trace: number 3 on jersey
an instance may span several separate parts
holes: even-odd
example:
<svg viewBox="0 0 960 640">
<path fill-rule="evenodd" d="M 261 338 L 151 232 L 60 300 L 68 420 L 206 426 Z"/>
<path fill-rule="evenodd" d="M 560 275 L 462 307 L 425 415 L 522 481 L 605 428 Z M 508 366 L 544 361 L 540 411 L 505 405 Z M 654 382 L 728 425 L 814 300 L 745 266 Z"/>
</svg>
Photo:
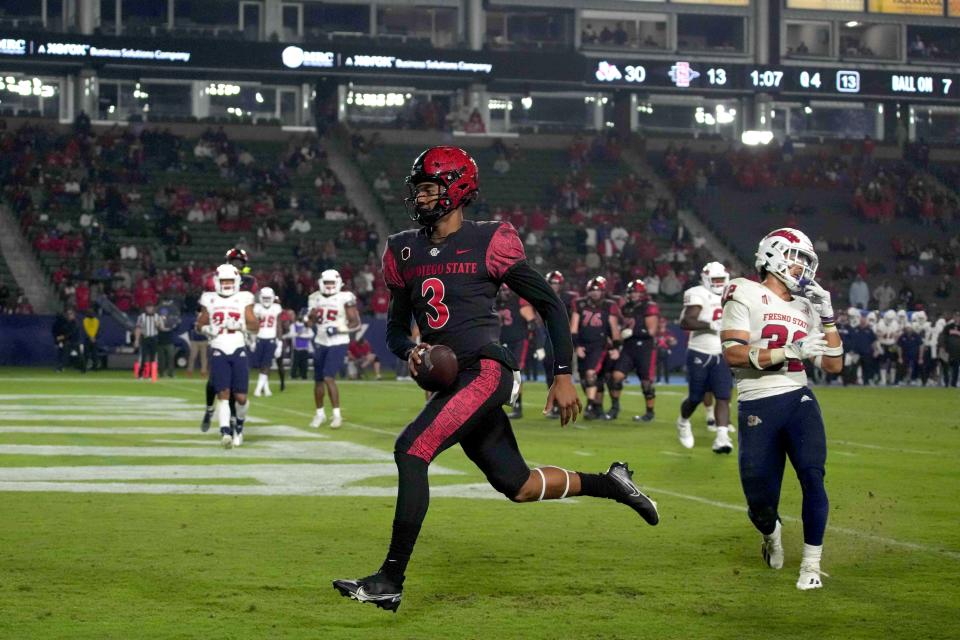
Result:
<svg viewBox="0 0 960 640">
<path fill-rule="evenodd" d="M 432 329 L 439 329 L 446 325 L 449 319 L 449 308 L 444 304 L 445 288 L 443 282 L 437 278 L 428 278 L 422 283 L 421 294 L 434 313 L 427 313 L 426 318 L 428 326 Z"/>
</svg>

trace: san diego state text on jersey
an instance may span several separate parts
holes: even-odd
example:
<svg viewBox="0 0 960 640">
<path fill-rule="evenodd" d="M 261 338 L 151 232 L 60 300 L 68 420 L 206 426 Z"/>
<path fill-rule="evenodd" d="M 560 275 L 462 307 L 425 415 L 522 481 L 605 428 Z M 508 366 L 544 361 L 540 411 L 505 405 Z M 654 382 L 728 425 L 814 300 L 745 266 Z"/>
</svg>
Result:
<svg viewBox="0 0 960 640">
<path fill-rule="evenodd" d="M 481 352 L 516 367 L 500 346 L 500 322 L 494 304 L 501 281 L 510 267 L 525 259 L 524 250 L 516 231 L 510 224 L 493 221 L 464 221 L 462 228 L 437 245 L 430 241 L 427 229 L 408 230 L 389 237 L 383 260 L 384 278 L 394 293 L 409 296 L 422 341 L 434 345 L 443 344 L 454 350 L 462 364 L 474 361 Z"/>
</svg>

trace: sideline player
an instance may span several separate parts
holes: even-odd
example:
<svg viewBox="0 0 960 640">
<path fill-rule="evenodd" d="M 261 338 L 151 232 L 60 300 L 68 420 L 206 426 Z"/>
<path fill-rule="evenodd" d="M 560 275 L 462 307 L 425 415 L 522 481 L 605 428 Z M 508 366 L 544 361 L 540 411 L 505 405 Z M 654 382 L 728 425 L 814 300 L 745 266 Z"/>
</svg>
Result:
<svg viewBox="0 0 960 640">
<path fill-rule="evenodd" d="M 640 278 L 629 282 L 626 288 L 626 297 L 622 311 L 624 317 L 625 331 L 620 333 L 623 338 L 623 348 L 611 377 L 611 397 L 615 399 L 611 412 L 605 417 L 611 420 L 616 418 L 619 408 L 619 397 L 622 391 L 624 381 L 630 372 L 635 372 L 641 382 L 646 408 L 645 414 L 633 416 L 634 421 L 651 422 L 654 418 L 656 355 L 657 350 L 655 338 L 659 330 L 659 308 L 649 297 L 645 284 Z"/>
<path fill-rule="evenodd" d="M 225 255 L 225 263 L 234 266 L 241 275 L 241 281 L 240 290 L 256 294 L 258 287 L 256 279 L 251 273 L 247 251 L 235 247 L 228 250 Z M 211 375 L 207 380 L 206 389 L 206 407 L 200 430 L 205 433 L 209 430 L 214 411 L 214 400 L 217 396 Z M 203 308 L 203 299 L 216 299 L 216 270 L 204 278 L 206 291 L 201 295 L 200 307 Z M 236 411 L 235 400 L 232 395 L 228 401 L 231 417 L 231 424 L 236 422 Z"/>
<path fill-rule="evenodd" d="M 429 503 L 428 467 L 443 450 L 458 444 L 486 476 L 491 485 L 515 503 L 583 495 L 609 498 L 630 506 L 650 524 L 659 522 L 655 504 L 636 487 L 626 464 L 617 462 L 602 474 L 576 473 L 552 466 L 529 469 L 522 456 L 502 405 L 508 404 L 515 385 L 516 361 L 499 343 L 499 325 L 493 302 L 500 285 L 506 283 L 516 294 L 531 303 L 544 319 L 556 352 L 555 377 L 544 411 L 559 403 L 563 426 L 580 413 L 580 401 L 571 379 L 572 346 L 564 306 L 542 277 L 528 265 L 517 231 L 508 223 L 463 221 L 463 209 L 478 193 L 477 165 L 467 153 L 456 147 L 433 147 L 417 158 L 407 179 L 411 217 L 423 227 L 389 236 L 383 259 L 383 273 L 391 293 L 387 340 L 393 353 L 407 361 L 412 375 L 416 370 L 422 350 L 434 345 L 448 345 L 457 355 L 460 367 L 454 387 L 436 393 L 397 439 L 394 455 L 399 473 L 399 487 L 392 538 L 385 562 L 376 574 L 357 580 L 336 580 L 333 585 L 342 595 L 392 611 L 399 608 L 406 569 Z M 414 344 L 408 337 L 411 316 L 421 329 L 421 344 Z"/>
<path fill-rule="evenodd" d="M 314 394 L 316 413 L 309 426 L 316 428 L 322 426 L 326 420 L 324 405 L 324 389 L 329 394 L 332 407 L 331 428 L 339 428 L 342 424 L 339 393 L 335 378 L 344 363 L 350 340 L 350 333 L 359 329 L 362 325 L 353 292 L 342 291 L 343 282 L 338 271 L 331 269 L 322 272 L 318 281 L 319 289 L 308 297 L 309 314 L 308 321 L 310 326 L 315 327 L 314 350 L 315 385 Z"/>
<path fill-rule="evenodd" d="M 553 270 L 544 277 L 551 288 L 558 296 L 568 314 L 572 312 L 574 303 L 578 297 L 574 291 L 564 290 L 565 278 L 560 270 Z M 544 336 L 544 345 L 543 364 L 546 384 L 548 389 L 552 386 L 554 379 L 554 367 L 555 361 L 553 349 L 549 334 Z M 555 405 L 546 416 L 549 418 L 559 418 L 559 408 Z"/>
<path fill-rule="evenodd" d="M 252 293 L 240 290 L 242 277 L 238 269 L 229 263 L 219 266 L 215 275 L 216 297 L 208 297 L 196 323 L 196 329 L 211 338 L 211 378 L 220 401 L 218 412 L 221 441 L 224 448 L 239 447 L 243 442 L 243 429 L 248 410 L 247 395 L 249 380 L 249 369 L 244 332 L 256 332 L 260 327 L 253 310 L 254 298 Z M 232 393 L 235 399 L 236 409 L 236 427 L 231 429 L 231 414 L 228 401 Z"/>
<path fill-rule="evenodd" d="M 899 352 L 897 344 L 901 334 L 902 328 L 897 316 L 897 312 L 891 308 L 883 312 L 883 316 L 877 323 L 875 328 L 880 350 L 879 361 L 880 386 L 892 385 L 896 383 L 897 364 Z"/>
<path fill-rule="evenodd" d="M 575 347 L 581 384 L 587 399 L 587 406 L 583 414 L 585 419 L 590 420 L 604 418 L 602 403 L 602 378 L 600 377 L 609 348 L 612 343 L 614 355 L 621 355 L 620 310 L 616 302 L 606 296 L 607 282 L 603 276 L 595 276 L 588 281 L 586 288 L 586 295 L 575 302 L 570 319 L 570 330 Z"/>
<path fill-rule="evenodd" d="M 725 360 L 735 370 L 738 388 L 739 468 L 750 520 L 763 536 L 762 555 L 770 568 L 782 569 L 784 557 L 778 508 L 785 461 L 789 457 L 801 485 L 804 546 L 797 588 L 805 591 L 822 587 L 820 562 L 829 506 L 824 484 L 826 452 L 825 428 L 819 405 L 808 383 L 803 361 L 811 361 L 827 373 L 838 374 L 843 368 L 843 347 L 835 325 L 830 294 L 815 282 L 818 258 L 808 237 L 796 229 L 784 228 L 773 231 L 760 241 L 755 262 L 761 280 L 760 284 L 740 277 L 732 281 L 724 294 L 721 337 Z"/>
<path fill-rule="evenodd" d="M 723 358 L 719 334 L 722 314 L 721 296 L 729 281 L 729 275 L 724 265 L 718 262 L 710 262 L 704 266 L 701 272 L 701 284 L 684 292 L 682 313 L 680 327 L 691 332 L 686 359 L 688 383 L 688 395 L 681 405 L 677 425 L 678 439 L 685 448 L 694 448 L 694 438 L 690 418 L 703 399 L 706 392 L 712 392 L 715 400 L 715 414 L 718 419 L 712 450 L 717 453 L 729 454 L 734 446 L 728 434 L 730 412 L 729 405 L 733 383 L 731 370 Z"/>
<path fill-rule="evenodd" d="M 524 370 L 529 353 L 530 334 L 535 331 L 536 315 L 529 303 L 518 296 L 504 284 L 498 292 L 496 304 L 500 323 L 500 343 L 515 356 L 520 372 Z M 522 383 L 513 406 L 513 410 L 508 417 L 512 419 L 522 418 Z"/>
<path fill-rule="evenodd" d="M 269 374 L 272 362 L 278 353 L 282 353 L 282 343 L 278 338 L 278 330 L 282 335 L 281 326 L 281 316 L 283 309 L 276 297 L 273 288 L 265 287 L 259 292 L 259 301 L 254 307 L 254 313 L 259 322 L 259 330 L 256 335 L 256 347 L 253 353 L 251 367 L 259 370 L 258 380 L 254 396 L 272 396 L 269 384 Z"/>
</svg>

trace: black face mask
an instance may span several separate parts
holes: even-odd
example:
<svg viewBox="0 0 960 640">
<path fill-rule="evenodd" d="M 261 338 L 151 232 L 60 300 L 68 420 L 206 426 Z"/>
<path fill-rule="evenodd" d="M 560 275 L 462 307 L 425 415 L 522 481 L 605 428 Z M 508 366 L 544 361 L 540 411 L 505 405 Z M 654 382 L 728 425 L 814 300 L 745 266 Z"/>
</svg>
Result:
<svg viewBox="0 0 960 640">
<path fill-rule="evenodd" d="M 408 177 L 407 186 L 410 194 L 404 201 L 409 218 L 424 227 L 432 227 L 442 218 L 453 210 L 451 201 L 447 196 L 447 190 L 443 184 L 427 179 L 417 179 L 416 183 Z M 435 182 L 439 188 L 436 199 L 431 207 L 427 207 L 418 203 L 418 191 L 415 184 L 424 182 Z"/>
</svg>

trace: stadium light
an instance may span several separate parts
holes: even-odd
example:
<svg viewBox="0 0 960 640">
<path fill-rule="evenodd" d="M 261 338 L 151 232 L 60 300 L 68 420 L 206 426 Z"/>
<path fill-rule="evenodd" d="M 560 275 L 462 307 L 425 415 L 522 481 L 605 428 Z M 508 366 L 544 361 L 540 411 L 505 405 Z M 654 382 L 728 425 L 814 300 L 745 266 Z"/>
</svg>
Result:
<svg viewBox="0 0 960 640">
<path fill-rule="evenodd" d="M 746 145 L 751 146 L 768 145 L 774 138 L 773 132 L 768 130 L 748 130 L 741 133 L 741 142 Z"/>
</svg>

